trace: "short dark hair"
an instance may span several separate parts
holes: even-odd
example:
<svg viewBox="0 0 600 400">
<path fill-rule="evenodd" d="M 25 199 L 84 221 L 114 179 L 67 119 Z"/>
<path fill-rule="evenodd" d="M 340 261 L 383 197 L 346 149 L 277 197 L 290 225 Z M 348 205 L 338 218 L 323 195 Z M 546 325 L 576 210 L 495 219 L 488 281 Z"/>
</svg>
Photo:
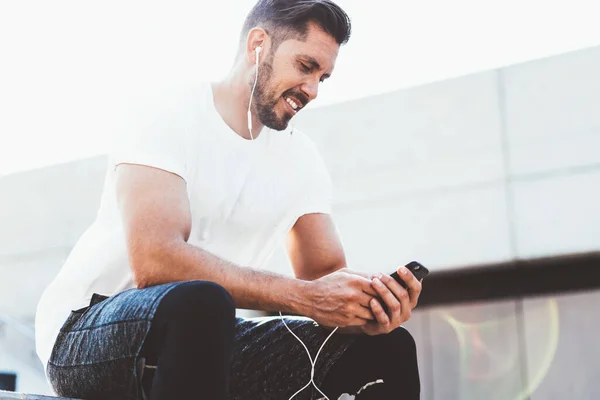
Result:
<svg viewBox="0 0 600 400">
<path fill-rule="evenodd" d="M 331 35 L 339 45 L 345 44 L 349 40 L 351 32 L 351 22 L 345 11 L 331 0 L 259 0 L 248 14 L 242 29 L 240 40 L 242 44 L 251 29 L 258 26 L 262 27 L 272 37 L 274 50 L 282 42 L 293 37 L 298 37 L 303 41 L 307 35 L 309 22 L 314 22 L 325 32 Z"/>
</svg>

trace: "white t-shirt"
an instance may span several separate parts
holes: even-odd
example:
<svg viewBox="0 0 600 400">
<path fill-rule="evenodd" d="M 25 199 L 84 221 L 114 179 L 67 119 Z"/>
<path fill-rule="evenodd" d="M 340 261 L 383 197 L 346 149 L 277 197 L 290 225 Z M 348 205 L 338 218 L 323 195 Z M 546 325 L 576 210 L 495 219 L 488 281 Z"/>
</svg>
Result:
<svg viewBox="0 0 600 400">
<path fill-rule="evenodd" d="M 45 368 L 60 329 L 71 311 L 88 306 L 93 292 L 109 296 L 133 287 L 123 227 L 115 197 L 115 168 L 120 162 L 151 166 L 177 174 L 185 180 L 191 209 L 192 228 L 188 243 L 239 265 L 261 268 L 301 215 L 312 213 L 330 213 L 331 195 L 331 182 L 325 166 L 313 142 L 298 130 L 290 128 L 284 131 L 276 131 L 265 128 L 254 141 L 244 139 L 231 130 L 215 109 L 211 84 L 167 90 L 145 98 L 136 111 L 128 110 L 128 122 L 116 139 L 109 160 L 100 207 L 96 219 L 78 241 L 58 274 L 41 297 L 36 314 L 36 350 Z"/>
</svg>

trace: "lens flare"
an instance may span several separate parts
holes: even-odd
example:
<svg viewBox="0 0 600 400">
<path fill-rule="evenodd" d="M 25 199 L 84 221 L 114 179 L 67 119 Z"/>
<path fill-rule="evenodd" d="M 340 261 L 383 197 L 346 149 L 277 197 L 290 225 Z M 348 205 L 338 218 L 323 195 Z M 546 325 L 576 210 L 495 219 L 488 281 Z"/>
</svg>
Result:
<svg viewBox="0 0 600 400">
<path fill-rule="evenodd" d="M 486 316 L 485 306 L 467 306 L 468 312 L 464 312 L 465 308 L 440 311 L 436 314 L 451 326 L 455 333 L 458 344 L 459 381 L 457 390 L 462 400 L 525 400 L 536 390 L 548 372 L 557 350 L 559 334 L 559 313 L 556 299 L 529 302 L 524 314 L 522 334 L 518 333 L 518 324 L 513 312 L 492 320 Z"/>
</svg>

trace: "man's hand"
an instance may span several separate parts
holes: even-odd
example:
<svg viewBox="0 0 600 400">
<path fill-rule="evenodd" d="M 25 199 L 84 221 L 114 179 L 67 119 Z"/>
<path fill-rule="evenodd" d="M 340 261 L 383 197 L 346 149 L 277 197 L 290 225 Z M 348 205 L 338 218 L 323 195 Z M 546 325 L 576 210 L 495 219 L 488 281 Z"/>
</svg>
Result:
<svg viewBox="0 0 600 400">
<path fill-rule="evenodd" d="M 306 295 L 307 302 L 305 315 L 311 318 L 321 325 L 328 327 L 364 326 L 369 321 L 374 321 L 375 317 L 369 307 L 370 301 L 379 294 L 372 286 L 372 281 L 366 275 L 344 268 L 308 283 L 309 289 Z"/>
<path fill-rule="evenodd" d="M 403 323 L 409 319 L 411 315 L 411 311 L 417 304 L 422 287 L 421 282 L 419 282 L 409 270 L 402 266 L 397 269 L 398 274 L 408 286 L 408 290 L 405 289 L 389 275 L 383 274 L 379 277 L 377 275 L 373 277 L 372 284 L 372 288 L 377 292 L 379 299 L 374 298 L 369 301 L 369 305 L 376 319 L 372 320 L 361 326 L 361 331 L 368 335 L 373 335 L 386 334 L 397 328 Z M 383 299 L 388 309 L 387 315 L 380 302 Z"/>
</svg>

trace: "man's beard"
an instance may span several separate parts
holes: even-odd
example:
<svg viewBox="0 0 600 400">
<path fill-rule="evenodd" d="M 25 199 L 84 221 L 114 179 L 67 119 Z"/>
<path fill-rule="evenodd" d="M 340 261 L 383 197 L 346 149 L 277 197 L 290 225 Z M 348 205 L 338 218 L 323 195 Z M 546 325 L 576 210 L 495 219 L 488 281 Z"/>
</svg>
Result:
<svg viewBox="0 0 600 400">
<path fill-rule="evenodd" d="M 269 128 L 280 131 L 286 129 L 289 122 L 292 116 L 286 113 L 282 116 L 278 116 L 275 109 L 282 97 L 277 95 L 269 89 L 273 70 L 272 65 L 272 58 L 260 65 L 254 96 L 254 109 L 261 123 Z"/>
</svg>

